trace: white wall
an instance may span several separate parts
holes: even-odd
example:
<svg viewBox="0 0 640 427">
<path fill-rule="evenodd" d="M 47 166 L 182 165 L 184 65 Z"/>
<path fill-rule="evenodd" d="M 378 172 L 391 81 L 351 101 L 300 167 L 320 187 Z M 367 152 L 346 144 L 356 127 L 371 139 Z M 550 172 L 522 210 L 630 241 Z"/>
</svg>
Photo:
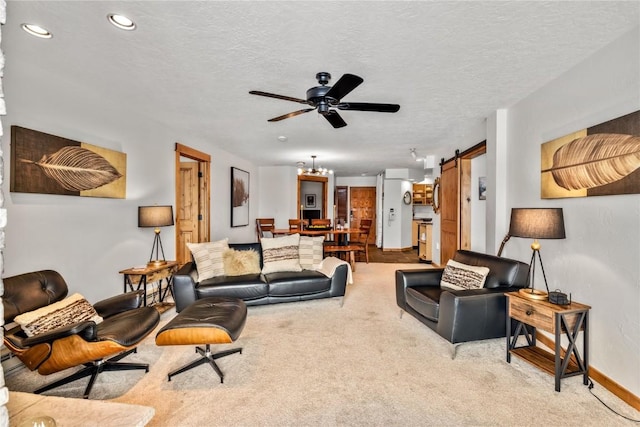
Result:
<svg viewBox="0 0 640 427">
<path fill-rule="evenodd" d="M 260 167 L 259 204 L 257 217 L 275 218 L 275 223 L 277 228 L 288 228 L 288 220 L 294 218 L 298 218 L 300 207 L 297 200 L 298 182 L 297 167 L 279 166 L 271 167 Z M 334 175 L 328 175 L 327 188 L 327 214 L 331 219 L 333 216 L 334 194 Z M 316 199 L 317 206 L 321 206 L 322 197 Z"/>
<path fill-rule="evenodd" d="M 486 200 L 479 200 L 479 177 L 486 177 L 486 155 L 482 155 L 471 160 L 471 182 L 472 186 L 471 201 L 471 250 L 483 253 L 486 253 Z"/>
<path fill-rule="evenodd" d="M 4 199 L 9 219 L 6 231 L 4 277 L 41 269 L 56 269 L 67 281 L 71 292 L 79 292 L 92 302 L 123 292 L 123 280 L 119 270 L 147 263 L 153 240 L 153 230 L 137 227 L 137 207 L 141 205 L 175 204 L 174 169 L 175 141 L 212 155 L 211 223 L 212 239 L 228 237 L 233 241 L 255 241 L 255 219 L 257 210 L 258 169 L 250 163 L 218 148 L 222 141 L 192 139 L 190 135 L 176 133 L 169 124 L 157 122 L 142 112 L 127 111 L 127 105 L 109 106 L 84 89 L 81 96 L 68 97 L 79 90 L 73 83 L 47 74 L 46 70 L 37 70 L 15 61 L 6 61 L 4 85 L 8 113 L 3 122 L 5 132 L 1 142 L 5 162 Z M 114 199 L 19 193 L 9 192 L 10 148 L 9 125 L 17 125 L 127 153 L 127 199 Z M 246 227 L 230 228 L 230 169 L 231 165 L 250 172 L 250 224 Z M 175 257 L 175 227 L 164 227 L 161 235 L 167 260 Z"/>
<path fill-rule="evenodd" d="M 383 235 L 382 246 L 383 250 L 396 249 L 404 249 L 412 246 L 411 240 L 412 234 L 412 207 L 403 203 L 403 196 L 406 191 L 412 191 L 412 183 L 408 181 L 395 179 L 384 179 L 383 215 L 382 223 Z M 395 215 L 395 219 L 390 221 L 390 209 L 394 209 Z"/>
<path fill-rule="evenodd" d="M 590 361 L 591 365 L 636 395 L 640 394 L 640 194 L 566 199 L 540 200 L 540 145 L 557 137 L 625 115 L 640 108 L 640 31 L 636 29 L 608 46 L 511 108 L 508 113 L 508 208 L 517 207 L 563 207 L 567 239 L 541 241 L 541 252 L 550 289 L 558 288 L 572 295 L 575 300 L 592 306 L 590 321 Z M 513 238 L 506 245 L 504 256 L 528 261 L 530 255 L 530 240 Z"/>
<path fill-rule="evenodd" d="M 289 228 L 288 219 L 298 217 L 297 194 L 297 168 L 293 167 L 260 167 L 259 204 L 258 217 L 274 218 L 275 222 L 276 228 Z"/>
</svg>

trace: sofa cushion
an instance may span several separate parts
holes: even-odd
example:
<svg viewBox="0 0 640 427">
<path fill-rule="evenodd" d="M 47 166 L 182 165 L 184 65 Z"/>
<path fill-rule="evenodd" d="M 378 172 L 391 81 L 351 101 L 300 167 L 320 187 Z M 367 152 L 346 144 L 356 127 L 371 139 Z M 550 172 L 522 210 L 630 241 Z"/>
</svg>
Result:
<svg viewBox="0 0 640 427">
<path fill-rule="evenodd" d="M 261 271 L 259 254 L 254 250 L 240 250 L 228 249 L 223 252 L 223 259 L 225 275 L 228 276 L 237 276 L 249 274 L 259 274 Z"/>
<path fill-rule="evenodd" d="M 409 306 L 423 316 L 433 321 L 438 321 L 440 296 L 442 292 L 446 290 L 440 287 L 432 286 L 422 286 L 418 287 L 406 288 L 406 301 Z"/>
<path fill-rule="evenodd" d="M 301 236 L 299 244 L 299 261 L 302 269 L 313 270 L 318 270 L 322 264 L 323 258 L 323 245 L 325 237 L 321 236 L 312 237 L 310 236 Z"/>
<path fill-rule="evenodd" d="M 270 296 L 290 296 L 311 294 L 330 290 L 331 284 L 331 279 L 323 274 L 312 270 L 303 270 L 300 272 L 278 272 L 265 275 L 265 279 L 268 283 Z"/>
<path fill-rule="evenodd" d="M 262 273 L 267 274 L 277 272 L 298 272 L 302 271 L 299 260 L 299 247 L 300 235 L 296 233 L 292 235 L 275 238 L 261 238 L 263 264 Z"/>
<path fill-rule="evenodd" d="M 225 275 L 223 257 L 223 252 L 229 248 L 227 237 L 225 239 L 213 242 L 193 243 L 186 243 L 193 256 L 198 274 L 198 281 L 206 280 L 213 277 Z"/>
<path fill-rule="evenodd" d="M 483 287 L 487 276 L 489 273 L 489 268 L 481 266 L 471 266 L 453 260 L 449 260 L 443 272 L 440 286 L 458 290 L 469 289 L 478 289 Z"/>
<path fill-rule="evenodd" d="M 222 296 L 242 299 L 246 301 L 263 298 L 268 295 L 268 286 L 259 273 L 239 276 L 219 276 L 200 282 L 196 288 L 196 299 L 211 297 L 218 297 Z"/>
<path fill-rule="evenodd" d="M 77 293 L 65 299 L 43 307 L 36 310 L 24 313 L 15 317 L 14 320 L 22 329 L 28 337 L 30 337 L 65 326 L 84 321 L 92 321 L 97 324 L 102 322 L 103 318 L 99 316 L 93 306 L 81 295 Z"/>
</svg>

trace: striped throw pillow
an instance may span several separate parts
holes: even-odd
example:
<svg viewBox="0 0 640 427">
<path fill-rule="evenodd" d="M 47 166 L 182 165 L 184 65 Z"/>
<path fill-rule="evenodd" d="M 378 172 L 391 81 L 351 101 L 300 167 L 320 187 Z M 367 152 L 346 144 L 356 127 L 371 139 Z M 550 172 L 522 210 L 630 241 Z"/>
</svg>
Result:
<svg viewBox="0 0 640 427">
<path fill-rule="evenodd" d="M 263 263 L 262 273 L 265 274 L 277 272 L 297 272 L 302 271 L 299 260 L 299 247 L 300 235 L 296 233 L 292 235 L 275 238 L 262 238 L 261 240 Z"/>
<path fill-rule="evenodd" d="M 214 277 L 225 275 L 223 256 L 224 251 L 229 249 L 228 242 L 228 238 L 214 242 L 194 243 L 186 243 L 192 255 L 195 262 L 198 275 L 198 282 Z"/>
<path fill-rule="evenodd" d="M 309 270 L 318 270 L 323 260 L 323 248 L 324 236 L 311 237 L 309 236 L 301 236 L 299 244 L 299 259 L 301 268 Z"/>
</svg>

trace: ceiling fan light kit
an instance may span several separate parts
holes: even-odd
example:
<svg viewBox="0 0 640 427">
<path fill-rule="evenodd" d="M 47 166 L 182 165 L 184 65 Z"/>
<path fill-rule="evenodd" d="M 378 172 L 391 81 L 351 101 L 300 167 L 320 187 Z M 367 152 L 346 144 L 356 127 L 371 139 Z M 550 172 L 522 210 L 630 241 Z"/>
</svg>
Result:
<svg viewBox="0 0 640 427">
<path fill-rule="evenodd" d="M 270 122 L 276 122 L 315 110 L 321 115 L 335 128 L 340 128 L 348 125 L 339 114 L 337 110 L 367 111 L 393 113 L 397 112 L 401 107 L 397 104 L 366 103 L 356 102 L 342 102 L 340 100 L 365 81 L 361 77 L 351 74 L 345 74 L 332 86 L 326 86 L 332 77 L 329 72 L 318 72 L 315 77 L 320 85 L 311 88 L 306 91 L 306 100 L 287 96 L 258 91 L 250 91 L 249 93 L 255 95 L 274 98 L 308 105 L 313 108 L 306 108 L 282 115 L 268 120 Z"/>
</svg>

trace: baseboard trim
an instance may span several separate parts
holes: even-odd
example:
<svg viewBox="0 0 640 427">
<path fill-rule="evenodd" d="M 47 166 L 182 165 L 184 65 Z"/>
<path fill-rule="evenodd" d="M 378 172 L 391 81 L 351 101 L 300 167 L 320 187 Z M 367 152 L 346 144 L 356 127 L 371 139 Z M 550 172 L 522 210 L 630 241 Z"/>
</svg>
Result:
<svg viewBox="0 0 640 427">
<path fill-rule="evenodd" d="M 405 248 L 383 248 L 382 251 L 385 252 L 399 252 L 410 251 L 414 249 L 411 247 L 407 247 Z"/>
<path fill-rule="evenodd" d="M 589 366 L 589 377 L 596 382 L 636 410 L 640 411 L 640 398 L 632 393 L 592 366 Z M 542 334 L 537 334 L 536 339 L 541 343 L 550 349 L 555 349 L 555 343 L 554 339 Z M 562 350 L 564 355 L 566 350 L 563 348 Z"/>
</svg>

